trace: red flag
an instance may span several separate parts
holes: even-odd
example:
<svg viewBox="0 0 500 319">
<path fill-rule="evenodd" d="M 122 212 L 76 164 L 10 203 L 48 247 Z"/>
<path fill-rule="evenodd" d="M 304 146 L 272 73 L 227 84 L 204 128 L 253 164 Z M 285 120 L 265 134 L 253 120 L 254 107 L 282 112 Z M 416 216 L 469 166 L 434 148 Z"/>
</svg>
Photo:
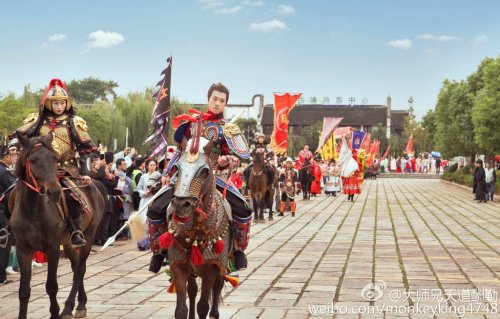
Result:
<svg viewBox="0 0 500 319">
<path fill-rule="evenodd" d="M 382 158 L 386 158 L 388 156 L 390 149 L 390 145 L 388 145 L 388 146 L 382 157 Z"/>
<path fill-rule="evenodd" d="M 410 137 L 407 145 L 405 151 L 406 154 L 414 154 L 413 146 L 414 147 L 413 135 L 412 133 Z"/>
<path fill-rule="evenodd" d="M 365 154 L 369 154 L 370 152 L 371 135 L 369 134 L 367 134 L 360 147 L 360 148 L 365 150 Z"/>
<path fill-rule="evenodd" d="M 280 94 L 274 93 L 275 104 L 274 115 L 274 130 L 271 139 L 271 145 L 275 151 L 276 154 L 286 154 L 288 146 L 288 115 L 290 111 L 295 105 L 297 101 L 300 97 L 301 93 L 294 94 L 288 93 Z"/>
</svg>

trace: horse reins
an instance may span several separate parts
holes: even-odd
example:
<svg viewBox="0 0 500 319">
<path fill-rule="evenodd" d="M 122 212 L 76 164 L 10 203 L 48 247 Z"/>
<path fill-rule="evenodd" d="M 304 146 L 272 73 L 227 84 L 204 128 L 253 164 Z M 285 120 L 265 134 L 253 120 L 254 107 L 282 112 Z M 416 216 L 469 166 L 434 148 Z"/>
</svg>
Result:
<svg viewBox="0 0 500 319">
<path fill-rule="evenodd" d="M 26 174 L 28 179 L 32 184 L 29 183 L 23 179 L 23 183 L 29 188 L 35 192 L 41 195 L 42 195 L 41 190 L 41 188 L 38 183 L 31 170 L 31 166 L 28 157 L 27 157 L 25 162 Z M 43 145 L 42 143 L 38 143 L 32 146 L 35 148 L 39 147 Z"/>
<path fill-rule="evenodd" d="M 28 158 L 26 158 L 25 164 L 27 181 L 23 179 L 22 182 L 29 188 L 35 192 L 43 196 L 42 191 L 42 190 L 40 186 L 32 172 L 30 163 Z M 81 185 L 73 187 L 61 187 L 61 190 L 64 191 L 72 189 L 85 187 L 89 185 L 87 184 L 83 184 L 85 185 Z M 35 143 L 32 148 L 37 148 L 43 146 L 43 144 L 41 143 Z M 74 178 L 72 179 L 76 179 L 78 178 Z"/>
</svg>

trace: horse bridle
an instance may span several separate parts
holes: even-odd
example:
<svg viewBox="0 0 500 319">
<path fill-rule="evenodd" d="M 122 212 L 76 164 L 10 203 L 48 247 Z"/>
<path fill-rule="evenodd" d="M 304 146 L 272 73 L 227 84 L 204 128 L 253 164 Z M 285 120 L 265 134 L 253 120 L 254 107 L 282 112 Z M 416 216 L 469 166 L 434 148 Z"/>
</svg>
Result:
<svg viewBox="0 0 500 319">
<path fill-rule="evenodd" d="M 27 181 L 23 179 L 22 182 L 29 188 L 35 192 L 43 196 L 42 191 L 42 190 L 35 177 L 32 172 L 31 167 L 29 160 L 29 152 L 26 157 L 25 164 L 25 169 Z M 41 143 L 37 143 L 33 145 L 32 149 L 34 149 L 43 146 L 43 144 Z"/>
</svg>

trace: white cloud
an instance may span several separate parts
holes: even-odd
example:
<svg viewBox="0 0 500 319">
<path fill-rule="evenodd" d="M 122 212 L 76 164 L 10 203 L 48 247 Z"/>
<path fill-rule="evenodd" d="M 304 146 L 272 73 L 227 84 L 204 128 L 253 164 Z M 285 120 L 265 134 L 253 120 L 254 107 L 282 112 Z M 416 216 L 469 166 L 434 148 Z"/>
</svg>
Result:
<svg viewBox="0 0 500 319">
<path fill-rule="evenodd" d="M 274 19 L 272 20 L 260 23 L 251 23 L 249 27 L 251 31 L 268 32 L 269 32 L 277 30 L 289 30 L 289 29 L 284 22 Z"/>
<path fill-rule="evenodd" d="M 219 0 L 201 0 L 200 2 L 204 4 L 202 8 L 204 10 L 206 10 L 219 7 L 224 5 L 224 2 L 223 2 Z"/>
<path fill-rule="evenodd" d="M 88 48 L 107 48 L 116 46 L 120 44 L 126 40 L 123 35 L 119 33 L 115 32 L 107 32 L 100 30 L 88 34 L 88 37 L 90 41 L 86 44 Z"/>
<path fill-rule="evenodd" d="M 423 34 L 425 35 L 418 36 L 417 39 L 432 41 L 445 42 L 458 41 L 462 40 L 460 38 L 453 36 L 444 35 L 438 36 L 430 34 Z"/>
<path fill-rule="evenodd" d="M 278 13 L 280 14 L 284 14 L 288 15 L 295 14 L 296 11 L 294 7 L 286 5 L 280 5 L 278 8 Z"/>
<path fill-rule="evenodd" d="M 60 34 L 60 33 L 58 34 L 54 34 L 49 36 L 49 42 L 59 42 L 65 40 L 66 36 L 65 34 Z"/>
<path fill-rule="evenodd" d="M 216 13 L 225 14 L 230 14 L 238 12 L 241 10 L 241 6 L 234 6 L 236 7 L 228 8 L 224 8 L 216 9 L 215 11 Z"/>
<path fill-rule="evenodd" d="M 264 5 L 264 2 L 261 0 L 254 1 L 246 0 L 245 0 L 241 3 L 244 5 L 253 5 L 257 6 Z"/>
<path fill-rule="evenodd" d="M 489 41 L 489 37 L 487 35 L 483 34 L 481 35 L 476 37 L 473 41 L 473 43 L 477 45 Z"/>
<path fill-rule="evenodd" d="M 392 40 L 387 43 L 388 45 L 398 49 L 402 49 L 406 50 L 410 48 L 412 44 L 412 41 L 409 39 L 398 39 L 396 40 Z"/>
</svg>

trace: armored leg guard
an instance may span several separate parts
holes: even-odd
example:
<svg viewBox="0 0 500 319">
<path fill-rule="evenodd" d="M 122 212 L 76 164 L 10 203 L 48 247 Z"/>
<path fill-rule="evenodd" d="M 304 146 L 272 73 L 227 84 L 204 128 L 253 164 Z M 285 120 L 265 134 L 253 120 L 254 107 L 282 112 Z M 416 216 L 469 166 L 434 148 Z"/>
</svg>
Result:
<svg viewBox="0 0 500 319">
<path fill-rule="evenodd" d="M 156 273 L 160 271 L 165 257 L 159 245 L 158 241 L 158 237 L 165 232 L 168 228 L 167 221 L 163 219 L 157 220 L 152 220 L 148 218 L 149 237 L 149 241 L 151 249 L 153 253 L 150 264 L 149 271 Z"/>
<path fill-rule="evenodd" d="M 296 208 L 296 203 L 294 202 L 290 202 L 290 206 L 292 215 L 293 218 L 295 216 Z"/>
<path fill-rule="evenodd" d="M 280 203 L 280 208 L 278 216 L 284 216 L 284 212 L 286 208 L 286 202 L 282 201 Z"/>
<path fill-rule="evenodd" d="M 73 219 L 71 216 L 72 222 L 72 228 L 73 228 L 70 241 L 71 241 L 71 245 L 73 248 L 85 246 L 87 243 L 81 230 L 82 228 L 82 219 L 81 215 Z"/>
<path fill-rule="evenodd" d="M 239 217 L 237 216 L 233 216 L 232 228 L 233 232 L 233 236 L 235 244 L 235 250 L 233 253 L 235 261 L 235 266 L 238 270 L 242 270 L 247 268 L 247 260 L 245 255 L 243 251 L 247 248 L 249 240 L 250 227 L 251 223 L 251 216 L 246 218 Z"/>
</svg>

